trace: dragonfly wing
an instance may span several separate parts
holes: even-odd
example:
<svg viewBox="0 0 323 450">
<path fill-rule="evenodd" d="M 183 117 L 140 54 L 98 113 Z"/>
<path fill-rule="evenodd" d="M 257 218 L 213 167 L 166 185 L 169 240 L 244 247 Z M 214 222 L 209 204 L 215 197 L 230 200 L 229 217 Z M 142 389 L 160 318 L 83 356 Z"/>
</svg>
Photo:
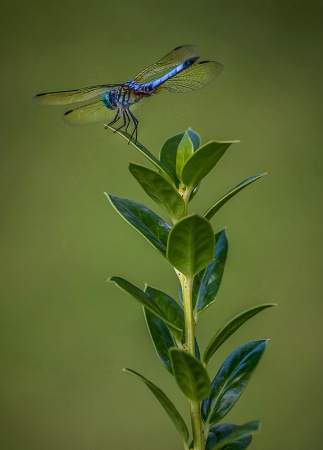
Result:
<svg viewBox="0 0 323 450">
<path fill-rule="evenodd" d="M 156 63 L 146 68 L 136 75 L 133 81 L 138 82 L 143 82 L 157 73 L 170 70 L 185 61 L 192 57 L 198 56 L 197 55 L 198 48 L 193 45 L 185 45 L 176 48 L 166 55 Z"/>
<path fill-rule="evenodd" d="M 66 112 L 64 116 L 64 121 L 71 125 L 79 125 L 95 123 L 106 123 L 111 121 L 118 113 L 118 109 L 111 109 L 107 108 L 101 100 L 96 102 L 80 107 L 70 111 Z M 131 112 L 137 109 L 146 103 L 150 98 L 150 96 L 144 98 L 130 106 Z"/>
<path fill-rule="evenodd" d="M 117 109 L 112 110 L 107 108 L 102 101 L 97 101 L 70 111 L 66 112 L 64 116 L 64 121 L 71 125 L 78 125 L 96 123 L 105 123 L 110 121 L 117 113 Z"/>
<path fill-rule="evenodd" d="M 157 89 L 156 94 L 162 91 L 179 93 L 193 91 L 201 88 L 212 81 L 216 78 L 221 74 L 223 70 L 223 66 L 219 63 L 214 61 L 204 61 L 193 65 L 173 77 L 169 79 Z"/>
<path fill-rule="evenodd" d="M 107 84 L 101 85 L 87 87 L 76 90 L 63 91 L 46 93 L 36 95 L 33 99 L 34 103 L 53 105 L 63 105 L 85 101 L 100 95 L 103 95 L 106 91 L 120 85 Z"/>
<path fill-rule="evenodd" d="M 149 96 L 145 97 L 143 97 L 137 102 L 131 105 L 129 108 L 132 111 L 134 111 L 146 104 L 152 97 L 150 94 Z"/>
</svg>

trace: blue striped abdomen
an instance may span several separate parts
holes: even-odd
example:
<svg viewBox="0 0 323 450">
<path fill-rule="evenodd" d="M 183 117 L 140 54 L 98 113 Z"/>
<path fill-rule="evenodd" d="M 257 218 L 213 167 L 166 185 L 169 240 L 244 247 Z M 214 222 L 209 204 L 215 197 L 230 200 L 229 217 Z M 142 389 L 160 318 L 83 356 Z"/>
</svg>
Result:
<svg viewBox="0 0 323 450">
<path fill-rule="evenodd" d="M 148 94 L 152 94 L 157 88 L 168 80 L 189 67 L 194 64 L 198 57 L 193 57 L 180 64 L 172 70 L 161 77 L 148 83 L 142 84 L 131 81 L 124 83 L 135 91 L 139 92 L 143 92 Z"/>
</svg>

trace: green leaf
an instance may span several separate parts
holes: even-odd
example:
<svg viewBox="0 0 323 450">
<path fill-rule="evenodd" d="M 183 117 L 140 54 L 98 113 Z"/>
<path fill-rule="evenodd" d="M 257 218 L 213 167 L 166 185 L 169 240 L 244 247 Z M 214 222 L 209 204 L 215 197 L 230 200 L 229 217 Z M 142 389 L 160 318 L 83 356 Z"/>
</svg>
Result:
<svg viewBox="0 0 323 450">
<path fill-rule="evenodd" d="M 184 166 L 181 173 L 181 179 L 185 186 L 192 189 L 195 186 L 210 172 L 220 159 L 228 148 L 232 143 L 238 141 L 233 141 L 221 142 L 211 141 L 198 149 L 189 159 Z"/>
<path fill-rule="evenodd" d="M 113 276 L 115 277 L 109 277 L 108 281 L 114 282 L 119 288 L 130 295 L 136 300 L 155 315 L 161 319 L 164 323 L 173 329 L 175 333 L 180 333 L 184 332 L 175 325 L 168 320 L 164 313 L 154 301 L 144 292 L 133 284 L 122 278 Z"/>
<path fill-rule="evenodd" d="M 129 169 L 131 173 L 136 179 L 148 195 L 162 208 L 167 212 L 171 219 L 175 221 L 183 215 L 185 205 L 183 199 L 174 186 L 159 173 L 147 167 L 132 163 L 129 164 Z"/>
<path fill-rule="evenodd" d="M 164 177 L 170 179 L 168 180 L 173 181 L 171 174 L 165 165 L 160 161 L 146 148 L 127 132 L 120 130 L 115 130 L 113 127 L 107 126 L 107 128 L 111 129 L 113 132 L 118 134 L 124 138 L 129 143 L 135 147 L 137 151 L 138 151 L 163 174 Z"/>
<path fill-rule="evenodd" d="M 215 241 L 212 228 L 209 221 L 196 214 L 192 214 L 178 221 L 174 226 L 169 234 L 167 250 L 167 258 L 176 269 L 188 277 L 193 277 L 204 268 L 213 260 L 213 256 Z"/>
<path fill-rule="evenodd" d="M 175 181 L 176 188 L 179 186 L 179 180 L 176 175 L 176 160 L 177 150 L 180 142 L 183 137 L 185 132 L 182 132 L 168 139 L 164 144 L 161 149 L 160 154 L 160 161 L 167 170 Z M 194 146 L 195 151 L 200 145 L 200 136 L 192 130 L 188 128 L 187 132 Z"/>
<path fill-rule="evenodd" d="M 145 292 L 158 306 L 163 312 L 168 321 L 175 325 L 179 329 L 184 330 L 185 325 L 184 324 L 184 315 L 183 308 L 171 297 L 167 294 L 155 288 L 149 287 L 151 286 L 146 286 Z"/>
<path fill-rule="evenodd" d="M 116 211 L 132 226 L 151 244 L 164 256 L 166 256 L 166 250 L 168 235 L 171 227 L 157 215 L 147 207 L 139 203 L 129 199 L 113 196 L 114 195 L 105 194 Z"/>
<path fill-rule="evenodd" d="M 248 448 L 250 444 L 252 439 L 252 435 L 259 431 L 261 424 L 259 421 L 252 421 L 240 426 L 232 424 L 219 424 L 215 425 L 210 428 L 205 450 L 218 450 L 222 449 L 229 450 L 244 450 Z"/>
<path fill-rule="evenodd" d="M 216 243 L 214 251 L 214 260 L 204 269 L 195 276 L 193 286 L 193 305 L 196 310 L 200 314 L 215 301 L 223 276 L 228 250 L 228 243 L 225 230 L 223 230 L 215 235 L 215 239 Z"/>
<path fill-rule="evenodd" d="M 187 397 L 191 400 L 200 401 L 206 398 L 209 394 L 211 390 L 210 380 L 206 371 L 201 362 L 195 357 L 177 348 L 170 349 L 170 356 L 173 368 L 173 374 L 178 385 L 186 397 Z"/>
<path fill-rule="evenodd" d="M 234 196 L 243 189 L 255 181 L 261 178 L 267 174 L 268 173 L 265 173 L 250 177 L 245 180 L 237 185 L 233 188 L 226 194 L 222 197 L 210 208 L 205 212 L 204 217 L 210 220 L 221 207 Z"/>
<path fill-rule="evenodd" d="M 127 373 L 135 376 L 145 383 L 146 385 L 154 395 L 163 407 L 166 412 L 185 442 L 187 442 L 189 438 L 189 433 L 186 425 L 183 419 L 178 411 L 174 405 L 171 401 L 160 388 L 159 388 L 147 379 L 138 373 L 130 369 L 126 368 L 122 370 Z"/>
<path fill-rule="evenodd" d="M 253 307 L 243 312 L 236 316 L 219 330 L 215 335 L 205 350 L 203 358 L 205 365 L 207 365 L 210 359 L 219 347 L 237 330 L 246 322 L 254 316 L 265 309 L 277 305 L 273 303 L 268 303 Z"/>
<path fill-rule="evenodd" d="M 202 404 L 202 416 L 204 421 L 211 425 L 218 422 L 230 411 L 241 395 L 255 370 L 264 352 L 267 342 L 266 340 L 260 340 L 247 343 L 236 349 L 224 362 L 216 376 L 212 382 L 212 390 L 210 395 Z"/>
<path fill-rule="evenodd" d="M 144 308 L 144 313 L 148 329 L 155 349 L 159 359 L 167 370 L 169 372 L 173 375 L 172 366 L 169 354 L 169 349 L 176 346 L 176 344 L 167 326 L 155 315 L 151 313 L 148 309 Z"/>
<path fill-rule="evenodd" d="M 183 167 L 187 161 L 192 155 L 194 153 L 194 149 L 193 144 L 187 132 L 185 132 L 183 137 L 178 146 L 176 156 L 176 175 L 178 179 L 181 179 L 181 175 L 180 175 Z"/>
</svg>

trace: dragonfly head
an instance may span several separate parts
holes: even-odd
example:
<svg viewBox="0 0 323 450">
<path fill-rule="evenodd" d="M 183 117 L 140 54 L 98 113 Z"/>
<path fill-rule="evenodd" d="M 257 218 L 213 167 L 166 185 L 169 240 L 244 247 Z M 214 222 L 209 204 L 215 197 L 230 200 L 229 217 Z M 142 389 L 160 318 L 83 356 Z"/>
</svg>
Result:
<svg viewBox="0 0 323 450">
<path fill-rule="evenodd" d="M 102 98 L 102 100 L 104 104 L 107 108 L 112 110 L 117 108 L 118 107 L 117 98 L 117 91 L 115 90 L 110 90 L 105 92 Z"/>
</svg>

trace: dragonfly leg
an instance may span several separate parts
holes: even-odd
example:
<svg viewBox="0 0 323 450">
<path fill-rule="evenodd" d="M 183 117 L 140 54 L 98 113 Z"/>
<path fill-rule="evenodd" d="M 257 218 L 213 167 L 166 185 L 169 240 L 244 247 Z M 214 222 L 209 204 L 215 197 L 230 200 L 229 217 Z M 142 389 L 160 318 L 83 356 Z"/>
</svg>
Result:
<svg viewBox="0 0 323 450">
<path fill-rule="evenodd" d="M 126 133 L 127 131 L 131 121 L 129 114 L 129 111 L 127 110 L 125 110 L 124 113 L 126 117 L 127 121 L 126 127 L 125 128 Z"/>
<path fill-rule="evenodd" d="M 129 108 L 128 112 L 134 124 L 134 129 L 131 135 L 131 139 L 134 135 L 135 139 L 135 144 L 137 144 L 137 136 L 138 124 L 139 122 L 132 112 L 131 112 Z M 128 144 L 130 142 L 129 140 Z"/>
<path fill-rule="evenodd" d="M 116 114 L 114 118 L 111 122 L 107 123 L 109 124 L 105 126 L 106 130 L 109 126 L 111 126 L 117 122 L 120 118 L 120 110 L 118 109 Z"/>
<path fill-rule="evenodd" d="M 112 127 L 114 130 L 114 132 L 121 130 L 123 128 L 125 128 L 126 133 L 131 122 L 132 121 L 134 125 L 134 128 L 129 139 L 128 144 L 130 143 L 132 138 L 134 137 L 135 141 L 135 145 L 137 145 L 137 137 L 138 121 L 137 119 L 132 112 L 128 108 L 124 108 L 121 113 L 119 109 L 118 110 L 114 118 L 106 127 L 114 125 L 122 116 L 123 121 L 121 125 L 117 128 Z"/>
<path fill-rule="evenodd" d="M 115 131 L 118 131 L 123 128 L 126 127 L 125 129 L 127 130 L 128 125 L 127 121 L 126 110 L 124 109 L 123 108 L 122 113 L 123 122 L 121 126 L 115 129 Z"/>
</svg>

